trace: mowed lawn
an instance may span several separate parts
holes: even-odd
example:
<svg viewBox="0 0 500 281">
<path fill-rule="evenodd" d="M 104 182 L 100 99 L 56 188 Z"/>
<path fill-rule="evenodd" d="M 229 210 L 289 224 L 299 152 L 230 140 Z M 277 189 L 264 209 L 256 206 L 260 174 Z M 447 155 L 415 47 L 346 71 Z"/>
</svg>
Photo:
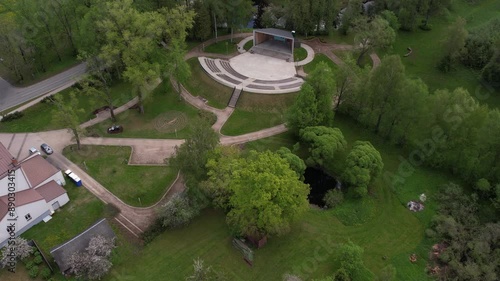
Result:
<svg viewBox="0 0 500 281">
<path fill-rule="evenodd" d="M 88 174 L 100 183 L 111 192 L 126 203 L 135 206 L 144 207 L 152 205 L 160 199 L 175 179 L 178 171 L 168 166 L 140 166 L 128 165 L 128 160 L 131 153 L 131 147 L 107 146 L 82 146 L 81 150 L 77 151 L 75 146 L 67 146 L 63 152 L 66 157 L 83 169 L 87 169 Z"/>
<path fill-rule="evenodd" d="M 325 55 L 320 53 L 316 53 L 314 58 L 313 61 L 307 64 L 303 67 L 305 72 L 308 73 L 312 72 L 317 66 L 320 62 L 322 62 L 326 63 L 329 67 L 333 69 L 337 69 L 338 67 L 336 64 Z"/>
<path fill-rule="evenodd" d="M 281 280 L 282 275 L 287 272 L 301 275 L 306 280 L 331 275 L 340 265 L 337 258 L 337 244 L 350 240 L 364 248 L 364 263 L 371 272 L 364 272 L 362 280 L 373 280 L 386 265 L 393 264 L 397 270 L 397 280 L 413 281 L 430 280 L 425 271 L 427 255 L 432 241 L 424 237 L 424 232 L 436 210 L 436 205 L 432 198 L 439 186 L 452 180 L 447 175 L 422 167 L 416 167 L 415 172 L 405 178 L 405 183 L 399 188 L 395 189 L 382 177 L 378 178 L 371 188 L 369 197 L 362 201 L 350 198 L 338 209 L 328 210 L 309 209 L 302 220 L 293 225 L 291 232 L 281 237 L 271 237 L 265 247 L 254 252 L 254 266 L 250 267 L 242 260 L 242 256 L 231 244 L 231 238 L 223 213 L 208 209 L 203 211 L 202 215 L 185 228 L 165 232 L 144 248 L 140 259 L 130 260 L 116 266 L 114 270 L 117 275 L 126 277 L 130 280 L 158 280 L 166 276 L 171 280 L 182 280 L 192 272 L 192 259 L 201 258 L 208 265 L 225 272 L 230 280 Z M 354 122 L 346 117 L 336 116 L 335 126 L 340 127 L 350 146 L 357 140 L 370 140 L 381 153 L 385 165 L 384 172 L 397 174 L 401 160 L 407 153 L 392 147 L 376 136 L 356 126 Z M 282 146 L 292 147 L 296 140 L 289 132 L 273 137 L 252 142 L 246 145 L 245 149 L 273 150 Z M 414 213 L 407 210 L 404 204 L 409 200 L 418 198 L 420 193 L 425 193 L 428 197 L 425 210 L 420 213 Z M 418 255 L 417 263 L 413 264 L 409 261 L 409 256 L 414 253 Z M 105 280 L 117 280 L 110 277 Z"/>
<path fill-rule="evenodd" d="M 402 57 L 402 61 L 405 65 L 407 74 L 414 77 L 420 77 L 429 86 L 429 90 L 432 92 L 438 89 L 446 88 L 452 90 L 458 87 L 466 88 L 473 96 L 489 94 L 489 98 L 480 101 L 494 107 L 500 107 L 500 90 L 492 91 L 480 84 L 480 71 L 469 69 L 458 63 L 453 70 L 448 73 L 441 72 L 436 66 L 440 59 L 445 55 L 441 44 L 442 40 L 447 36 L 447 27 L 454 22 L 457 16 L 465 18 L 467 22 L 466 28 L 471 29 L 482 25 L 491 19 L 499 16 L 500 6 L 500 1 L 496 0 L 489 0 L 479 1 L 475 4 L 470 4 L 464 0 L 454 1 L 452 12 L 449 17 L 443 17 L 437 16 L 431 17 L 430 22 L 433 27 L 431 31 L 423 31 L 417 28 L 414 32 L 398 32 L 396 40 L 391 53 L 398 54 L 402 56 L 407 53 L 407 47 L 411 47 L 413 51 L 411 55 L 407 57 Z"/>
<path fill-rule="evenodd" d="M 44 103 L 40 102 L 29 108 L 23 111 L 24 116 L 19 119 L 8 122 L 0 122 L 0 132 L 10 132 L 14 133 L 21 132 L 34 132 L 61 129 L 62 127 L 58 124 L 53 116 L 57 108 L 54 104 L 48 102 Z M 101 98 L 94 96 L 88 96 L 77 92 L 76 97 L 78 101 L 78 107 L 84 111 L 80 112 L 77 112 L 80 122 L 84 122 L 96 117 L 91 113 L 96 109 L 106 105 L 106 102 Z M 130 84 L 123 82 L 117 82 L 111 89 L 112 96 L 121 103 L 114 106 L 120 106 L 133 98 L 131 91 Z M 75 90 L 73 87 L 60 92 L 55 95 L 62 97 L 62 101 L 68 101 L 70 92 Z"/>
<path fill-rule="evenodd" d="M 89 128 L 88 129 L 90 135 L 96 136 L 122 138 L 163 138 L 167 139 L 180 138 L 185 138 L 190 135 L 189 124 L 195 122 L 200 116 L 200 111 L 181 99 L 176 91 L 174 91 L 169 80 L 160 84 L 144 101 L 144 114 L 141 114 L 138 109 L 129 109 L 117 115 L 117 121 L 114 122 L 110 119 L 104 121 Z M 107 129 L 114 124 L 122 125 L 124 129 L 122 133 L 116 134 L 108 134 Z M 209 115 L 212 113 L 205 113 Z"/>
<path fill-rule="evenodd" d="M 298 93 L 276 94 L 269 95 L 243 92 L 237 103 L 236 109 L 221 129 L 222 134 L 231 136 L 244 134 L 279 125 L 285 122 L 284 118 L 286 109 L 293 104 L 293 103 Z"/>
<path fill-rule="evenodd" d="M 187 61 L 190 66 L 191 70 L 191 78 L 184 85 L 187 90 L 194 96 L 199 96 L 208 100 L 208 105 L 216 108 L 223 109 L 227 106 L 232 93 L 233 89 L 230 88 L 219 83 L 214 80 L 208 75 L 204 71 L 197 58 L 192 58 Z"/>
</svg>

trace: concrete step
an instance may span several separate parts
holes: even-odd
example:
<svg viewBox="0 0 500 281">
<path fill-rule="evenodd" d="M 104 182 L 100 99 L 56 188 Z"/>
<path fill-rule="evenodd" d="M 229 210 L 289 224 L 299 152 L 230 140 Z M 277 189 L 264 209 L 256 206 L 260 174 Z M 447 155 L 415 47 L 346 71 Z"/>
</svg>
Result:
<svg viewBox="0 0 500 281">
<path fill-rule="evenodd" d="M 235 108 L 236 106 L 236 104 L 242 92 L 242 88 L 238 87 L 235 87 L 234 91 L 233 89 L 233 93 L 230 100 L 228 104 L 229 107 Z"/>
</svg>

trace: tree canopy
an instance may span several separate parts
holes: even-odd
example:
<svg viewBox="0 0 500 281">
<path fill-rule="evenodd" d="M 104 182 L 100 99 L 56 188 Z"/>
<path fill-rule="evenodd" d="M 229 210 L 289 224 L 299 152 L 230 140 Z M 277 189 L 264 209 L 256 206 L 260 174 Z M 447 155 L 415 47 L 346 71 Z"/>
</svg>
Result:
<svg viewBox="0 0 500 281">
<path fill-rule="evenodd" d="M 350 186 L 354 188 L 356 195 L 361 197 L 367 194 L 369 183 L 380 174 L 383 168 L 383 162 L 380 154 L 369 141 L 356 141 L 348 155 L 346 161 L 345 169 L 342 175 L 342 179 Z"/>
<path fill-rule="evenodd" d="M 218 163 L 210 160 L 208 165 L 210 177 L 207 181 L 215 184 L 223 190 L 216 195 L 225 199 L 218 199 L 219 203 L 225 201 L 227 205 L 227 223 L 235 234 L 260 238 L 266 235 L 279 235 L 289 231 L 291 223 L 301 217 L 308 207 L 307 196 L 310 188 L 300 180 L 296 172 L 291 169 L 289 163 L 277 154 L 269 151 L 263 152 L 250 151 L 246 157 L 220 157 Z M 231 174 L 226 174 L 229 168 Z"/>
</svg>

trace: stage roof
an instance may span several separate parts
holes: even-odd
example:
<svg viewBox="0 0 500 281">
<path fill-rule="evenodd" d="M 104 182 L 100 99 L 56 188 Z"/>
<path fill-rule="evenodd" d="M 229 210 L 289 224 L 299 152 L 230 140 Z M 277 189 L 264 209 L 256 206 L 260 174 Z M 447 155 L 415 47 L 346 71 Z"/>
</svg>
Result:
<svg viewBox="0 0 500 281">
<path fill-rule="evenodd" d="M 262 29 L 256 29 L 255 32 L 257 32 L 275 36 L 277 36 L 289 39 L 294 39 L 294 38 L 291 32 L 289 31 L 273 28 L 266 28 Z"/>
</svg>

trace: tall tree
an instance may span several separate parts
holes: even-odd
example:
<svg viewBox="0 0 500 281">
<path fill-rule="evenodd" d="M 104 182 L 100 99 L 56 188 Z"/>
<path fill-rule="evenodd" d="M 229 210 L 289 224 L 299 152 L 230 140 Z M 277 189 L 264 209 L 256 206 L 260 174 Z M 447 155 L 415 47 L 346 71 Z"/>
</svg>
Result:
<svg viewBox="0 0 500 281">
<path fill-rule="evenodd" d="M 453 0 L 419 0 L 419 12 L 425 16 L 425 20 L 423 22 L 423 27 L 427 26 L 429 19 L 431 15 L 437 15 L 444 12 L 447 8 L 449 8 Z"/>
<path fill-rule="evenodd" d="M 303 183 L 285 160 L 275 153 L 268 151 L 261 153 L 250 151 L 247 157 L 235 160 L 233 172 L 228 187 L 233 194 L 230 198 L 231 208 L 227 215 L 227 222 L 234 232 L 239 235 L 247 235 L 259 238 L 268 235 L 279 235 L 289 231 L 291 223 L 301 217 L 308 208 L 307 196 L 309 192 L 308 185 Z"/>
<path fill-rule="evenodd" d="M 309 166 L 318 166 L 323 167 L 334 162 L 339 154 L 344 150 L 347 144 L 342 133 L 338 128 L 334 128 L 322 126 L 317 126 L 313 127 L 308 127 L 300 130 L 300 138 L 308 147 L 310 155 L 306 161 Z"/>
<path fill-rule="evenodd" d="M 226 21 L 231 30 L 231 43 L 233 39 L 233 32 L 235 28 L 238 28 L 246 25 L 251 18 L 254 12 L 253 5 L 251 0 L 225 0 L 224 6 L 226 18 Z"/>
<path fill-rule="evenodd" d="M 354 31 L 355 29 L 354 45 L 358 48 L 359 54 L 357 60 L 357 64 L 361 66 L 361 61 L 364 56 L 370 51 L 377 49 L 387 49 L 391 48 L 395 40 L 396 36 L 395 32 L 386 20 L 379 16 L 376 16 L 375 19 L 368 22 L 368 18 L 360 18 L 355 24 Z"/>
<path fill-rule="evenodd" d="M 57 109 L 54 112 L 52 116 L 56 123 L 60 124 L 63 127 L 68 129 L 72 134 L 73 138 L 77 144 L 77 149 L 80 150 L 81 148 L 81 139 L 86 133 L 85 129 L 80 127 L 80 120 L 77 114 L 81 114 L 85 111 L 79 107 L 79 103 L 75 92 L 71 92 L 69 96 L 69 100 L 65 101 L 61 96 L 54 96 L 52 99 Z"/>
<path fill-rule="evenodd" d="M 362 197 L 366 195 L 368 190 L 368 186 L 372 180 L 380 174 L 383 168 L 383 162 L 380 154 L 369 141 L 357 141 L 348 155 L 346 161 L 345 169 L 342 175 L 342 179 L 350 186 L 353 187 L 357 196 Z"/>
</svg>

